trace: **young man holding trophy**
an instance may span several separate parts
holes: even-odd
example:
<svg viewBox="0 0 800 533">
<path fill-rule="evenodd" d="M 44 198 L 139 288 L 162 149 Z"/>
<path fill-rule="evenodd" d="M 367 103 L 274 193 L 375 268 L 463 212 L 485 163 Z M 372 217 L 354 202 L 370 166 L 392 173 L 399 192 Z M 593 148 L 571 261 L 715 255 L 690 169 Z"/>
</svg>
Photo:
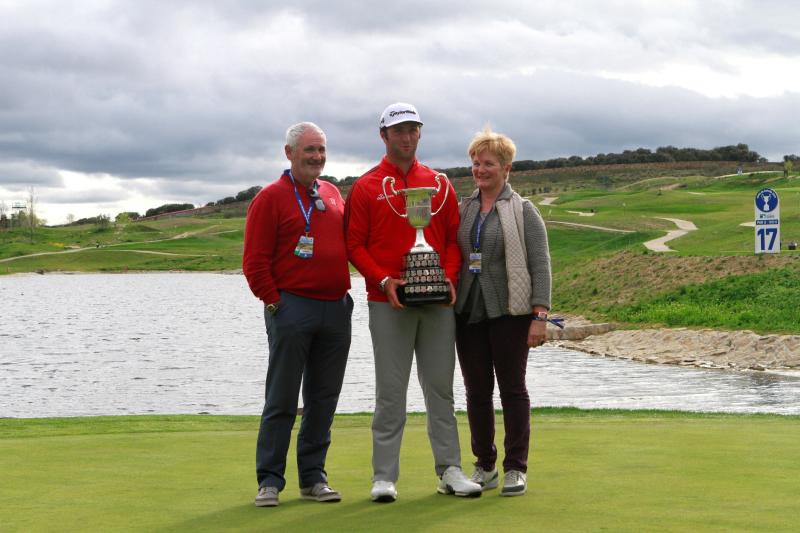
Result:
<svg viewBox="0 0 800 533">
<path fill-rule="evenodd" d="M 422 122 L 415 107 L 406 103 L 396 103 L 387 107 L 381 115 L 379 132 L 387 153 L 379 164 L 355 182 L 347 199 L 345 210 L 346 245 L 350 261 L 365 277 L 376 374 L 376 405 L 372 427 L 373 443 L 373 485 L 370 498 L 377 502 L 393 502 L 397 496 L 396 484 L 399 477 L 399 456 L 406 415 L 406 396 L 412 360 L 416 353 L 418 376 L 425 400 L 428 418 L 428 434 L 434 457 L 436 474 L 440 477 L 438 493 L 480 497 L 481 487 L 467 478 L 460 469 L 461 457 L 453 400 L 455 322 L 452 305 L 455 301 L 455 287 L 461 260 L 456 238 L 459 222 L 459 211 L 455 193 L 444 174 L 438 174 L 416 160 L 416 149 L 421 136 Z"/>
</svg>

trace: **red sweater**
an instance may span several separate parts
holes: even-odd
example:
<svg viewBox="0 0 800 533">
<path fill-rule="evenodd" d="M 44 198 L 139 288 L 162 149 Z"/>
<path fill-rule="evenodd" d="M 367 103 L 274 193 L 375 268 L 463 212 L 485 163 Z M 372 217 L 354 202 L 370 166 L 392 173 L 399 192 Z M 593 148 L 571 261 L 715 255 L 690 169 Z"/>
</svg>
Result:
<svg viewBox="0 0 800 533">
<path fill-rule="evenodd" d="M 266 303 L 279 301 L 279 289 L 301 296 L 323 300 L 336 300 L 344 297 L 350 286 L 350 278 L 343 232 L 343 220 L 344 204 L 340 192 L 334 185 L 320 180 L 318 191 L 327 208 L 323 213 L 314 208 L 310 215 L 311 225 L 309 235 L 314 238 L 313 257 L 306 259 L 295 256 L 294 251 L 299 239 L 305 232 L 305 220 L 302 214 L 288 173 L 284 173 L 279 179 L 261 190 L 248 208 L 245 230 L 243 262 L 243 271 L 253 294 Z M 297 186 L 304 209 L 308 209 L 310 198 L 299 182 Z"/>
<path fill-rule="evenodd" d="M 351 262 L 365 277 L 368 299 L 374 301 L 387 301 L 386 295 L 379 288 L 378 283 L 387 276 L 399 279 L 404 255 L 416 241 L 416 230 L 404 219 L 393 213 L 383 193 L 382 182 L 385 176 L 395 177 L 394 189 L 398 191 L 405 188 L 436 186 L 434 171 L 415 160 L 406 176 L 384 157 L 380 164 L 358 179 L 353 185 L 348 196 L 345 209 L 345 228 L 348 256 Z M 439 254 L 447 277 L 456 285 L 461 262 L 461 257 L 456 238 L 459 221 L 459 211 L 456 195 L 451 185 L 448 190 L 446 203 L 440 212 L 432 218 L 430 223 L 423 231 L 425 239 Z M 388 199 L 399 213 L 405 214 L 405 203 L 402 194 Z M 433 197 L 432 208 L 435 212 L 444 200 L 445 196 L 441 190 Z M 439 178 L 444 188 L 446 179 Z"/>
</svg>

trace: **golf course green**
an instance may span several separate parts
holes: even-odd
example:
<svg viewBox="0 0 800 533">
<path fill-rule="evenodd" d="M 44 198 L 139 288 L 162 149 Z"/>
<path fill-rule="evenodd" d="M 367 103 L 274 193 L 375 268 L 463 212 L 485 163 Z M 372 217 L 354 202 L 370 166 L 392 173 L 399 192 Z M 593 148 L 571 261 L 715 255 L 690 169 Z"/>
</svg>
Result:
<svg viewBox="0 0 800 533">
<path fill-rule="evenodd" d="M 402 451 L 398 502 L 380 505 L 369 501 L 371 466 L 370 415 L 340 415 L 335 418 L 327 468 L 331 484 L 344 495 L 341 504 L 323 504 L 299 499 L 292 449 L 287 469 L 287 484 L 277 508 L 255 508 L 254 446 L 259 419 L 251 416 L 150 416 L 0 420 L 0 530 L 7 532 L 62 531 L 498 531 L 796 531 L 800 509 L 800 466 L 796 451 L 800 436 L 800 416 L 744 415 L 541 408 L 534 410 L 528 494 L 504 499 L 493 489 L 477 500 L 438 495 L 424 415 L 409 415 Z M 467 423 L 459 414 L 464 469 L 471 472 Z"/>
</svg>

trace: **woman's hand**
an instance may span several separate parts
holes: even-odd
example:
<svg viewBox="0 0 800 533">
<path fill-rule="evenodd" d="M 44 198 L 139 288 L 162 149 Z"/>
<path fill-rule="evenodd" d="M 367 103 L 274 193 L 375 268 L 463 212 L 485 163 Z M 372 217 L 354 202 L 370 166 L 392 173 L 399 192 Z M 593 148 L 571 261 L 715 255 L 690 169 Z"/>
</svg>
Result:
<svg viewBox="0 0 800 533">
<path fill-rule="evenodd" d="M 528 333 L 527 343 L 530 348 L 535 348 L 542 345 L 546 339 L 546 322 L 538 320 L 531 320 L 531 322 Z"/>
</svg>

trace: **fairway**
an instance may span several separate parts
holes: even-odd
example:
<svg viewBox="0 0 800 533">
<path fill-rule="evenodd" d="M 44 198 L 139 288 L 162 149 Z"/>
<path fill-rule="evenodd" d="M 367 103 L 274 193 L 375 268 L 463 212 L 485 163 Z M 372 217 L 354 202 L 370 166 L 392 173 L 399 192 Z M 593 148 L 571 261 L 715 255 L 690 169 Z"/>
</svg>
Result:
<svg viewBox="0 0 800 533">
<path fill-rule="evenodd" d="M 393 504 L 370 503 L 370 415 L 337 415 L 328 464 L 330 483 L 344 495 L 340 504 L 324 504 L 299 500 L 292 449 L 288 462 L 287 485 L 278 508 L 255 508 L 254 449 L 258 417 L 208 416 L 152 416 L 55 419 L 0 419 L 0 503 L 1 531 L 448 531 L 796 531 L 800 500 L 800 466 L 795 448 L 800 440 L 800 416 L 702 414 L 640 411 L 588 411 L 546 408 L 534 410 L 528 495 L 516 498 L 500 498 L 497 490 L 487 491 L 480 500 L 438 495 L 424 415 L 409 415 L 402 450 L 398 501 Z M 464 468 L 471 474 L 468 432 L 465 416 L 459 415 Z"/>
</svg>

